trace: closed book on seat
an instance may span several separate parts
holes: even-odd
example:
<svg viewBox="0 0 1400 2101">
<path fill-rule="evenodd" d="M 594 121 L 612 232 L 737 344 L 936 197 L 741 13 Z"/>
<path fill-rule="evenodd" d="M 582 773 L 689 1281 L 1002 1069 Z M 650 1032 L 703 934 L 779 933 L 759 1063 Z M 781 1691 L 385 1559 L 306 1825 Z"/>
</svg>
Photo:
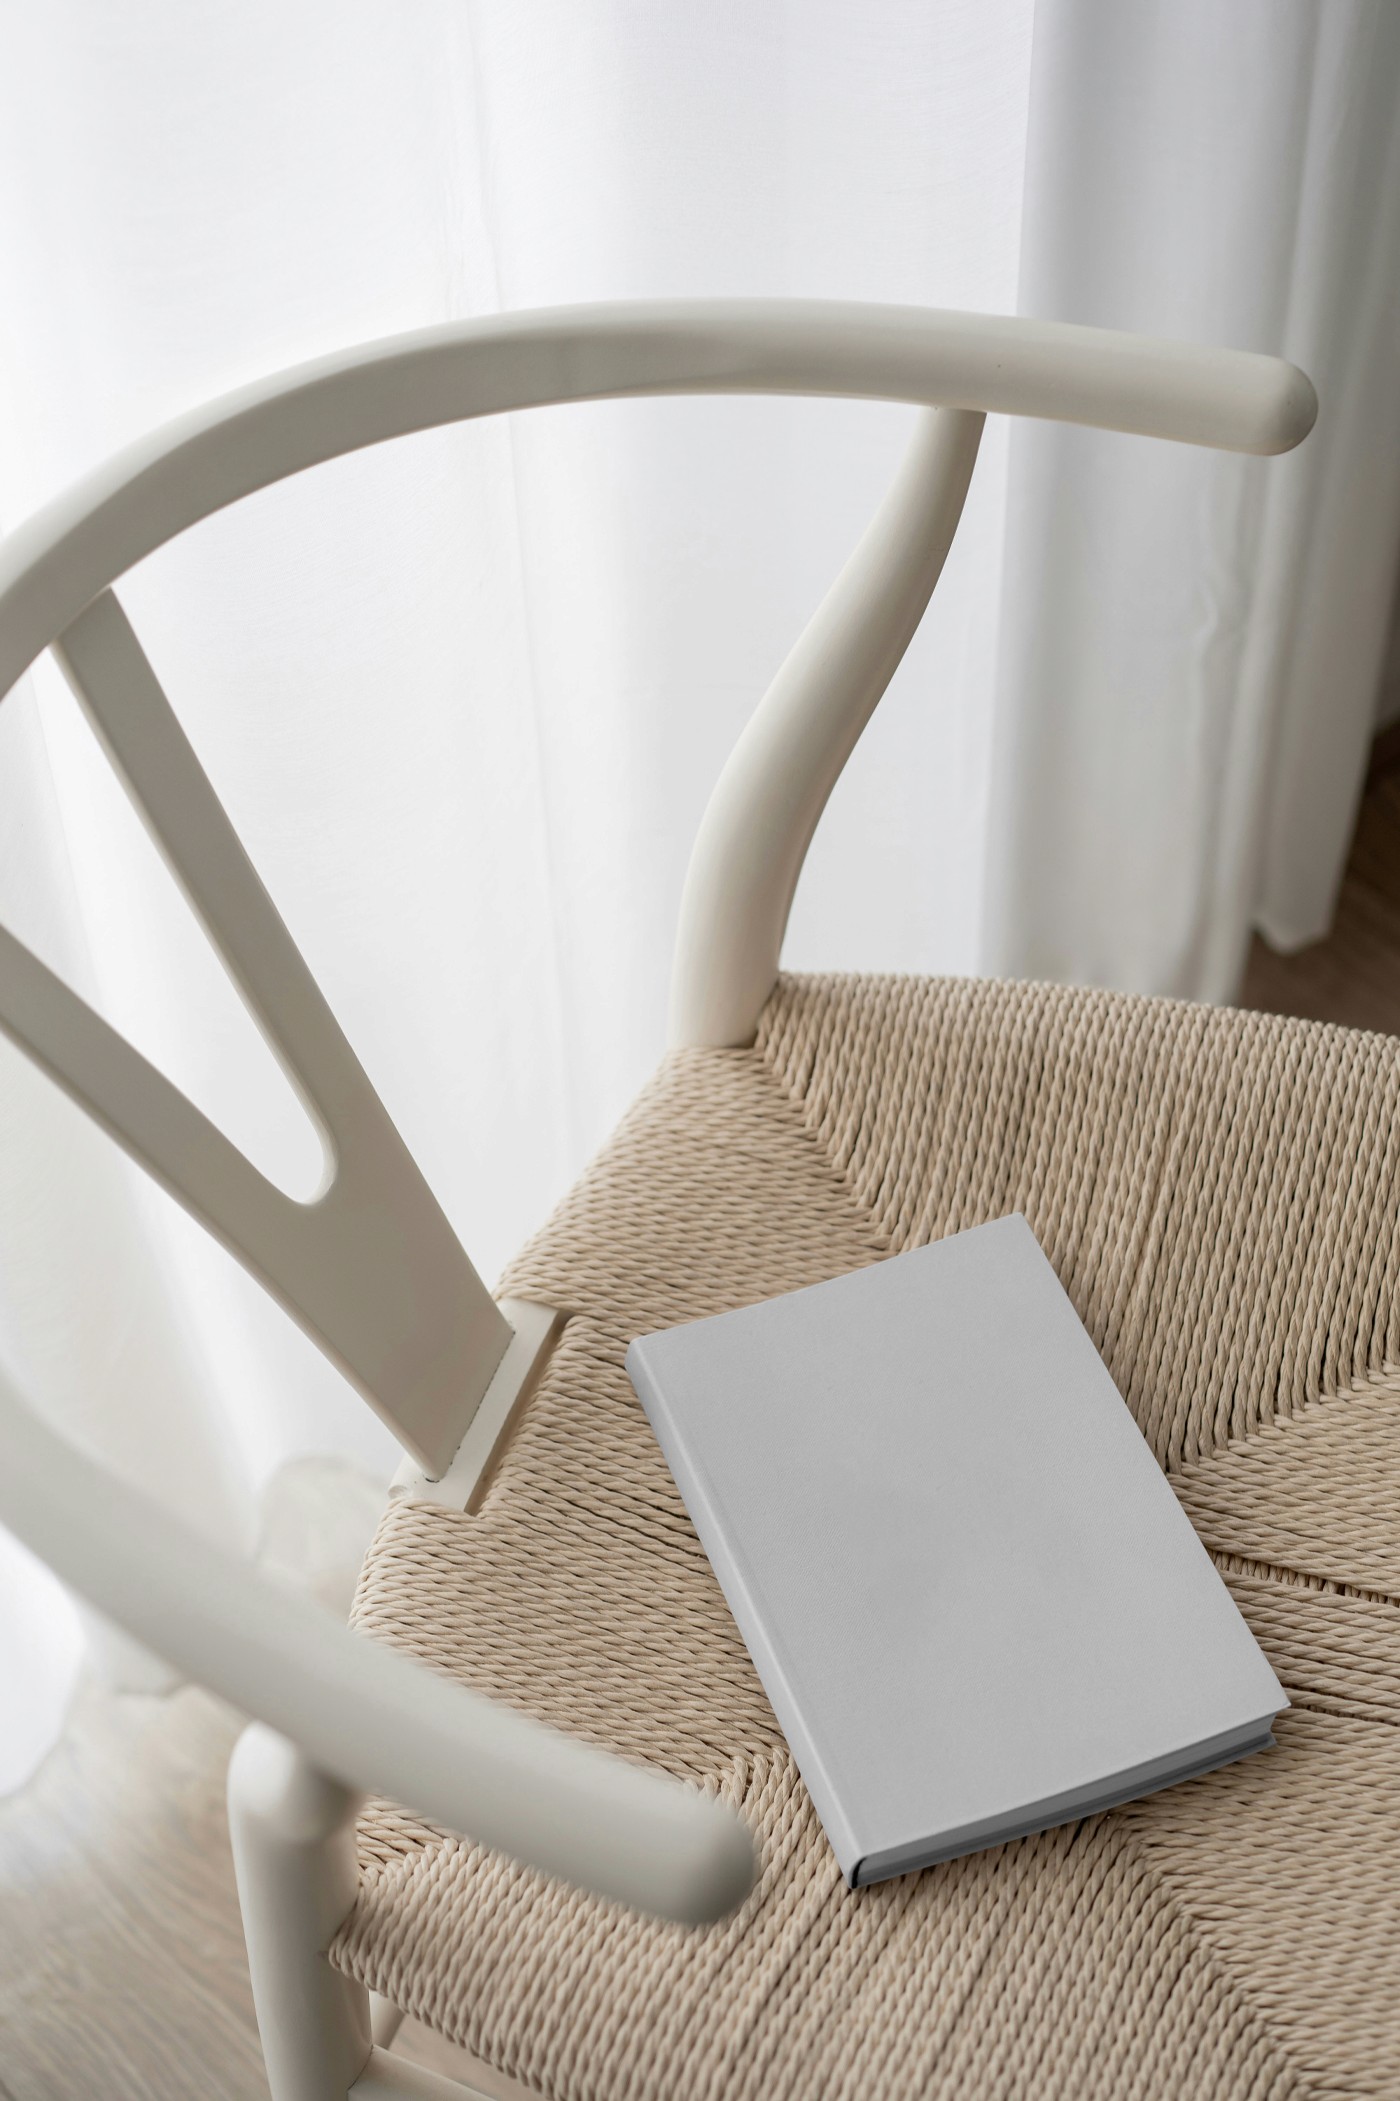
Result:
<svg viewBox="0 0 1400 2101">
<path fill-rule="evenodd" d="M 626 1365 L 848 1882 L 863 1885 L 1094 1812 L 1266 1747 L 1286 1696 L 1181 1508 L 1025 1219 L 1013 1215 L 813 1287 L 633 1341 Z"/>
</svg>

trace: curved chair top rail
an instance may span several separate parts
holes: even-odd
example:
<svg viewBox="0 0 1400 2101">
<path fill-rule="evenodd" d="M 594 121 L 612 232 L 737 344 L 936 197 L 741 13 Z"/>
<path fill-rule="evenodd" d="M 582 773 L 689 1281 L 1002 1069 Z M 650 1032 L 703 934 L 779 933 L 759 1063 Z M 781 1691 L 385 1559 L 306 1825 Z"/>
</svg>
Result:
<svg viewBox="0 0 1400 2101">
<path fill-rule="evenodd" d="M 442 325 L 329 355 L 248 385 L 176 419 L 124 450 L 22 525 L 0 548 L 0 695 L 109 582 L 200 519 L 275 481 L 354 450 L 410 433 L 504 411 L 608 397 L 709 393 L 760 393 L 858 397 L 1055 419 L 1248 453 L 1273 454 L 1298 444 L 1316 417 L 1316 396 L 1306 375 L 1278 358 L 1032 319 L 837 302 L 716 300 L 618 304 L 542 310 Z"/>
<path fill-rule="evenodd" d="M 851 559 L 759 705 L 714 792 L 686 879 L 673 985 L 673 1040 L 688 1044 L 743 1044 L 774 983 L 783 931 L 803 857 L 827 795 L 917 626 L 955 531 L 987 411 L 1048 417 L 1250 453 L 1280 452 L 1305 437 L 1317 409 L 1309 380 L 1282 360 L 1026 320 L 840 304 L 729 301 L 564 309 L 449 325 L 335 354 L 246 387 L 168 424 L 89 475 L 0 544 L 0 696 L 51 645 L 135 804 L 325 1136 L 329 1179 L 315 1201 L 300 1205 L 269 1184 L 206 1117 L 7 931 L 0 927 L 0 1026 L 229 1248 L 336 1362 L 430 1476 L 446 1469 L 516 1339 L 450 1229 L 265 893 L 109 584 L 178 533 L 255 490 L 336 456 L 414 431 L 507 410 L 614 396 L 713 392 L 864 396 L 923 405 L 903 468 Z M 747 1837 L 720 1805 L 538 1727 L 355 1635 L 212 1548 L 53 1435 L 0 1378 L 0 1519 L 82 1594 L 178 1667 L 299 1744 L 324 1771 L 627 1902 L 696 1922 L 738 1902 L 753 1872 Z"/>
</svg>

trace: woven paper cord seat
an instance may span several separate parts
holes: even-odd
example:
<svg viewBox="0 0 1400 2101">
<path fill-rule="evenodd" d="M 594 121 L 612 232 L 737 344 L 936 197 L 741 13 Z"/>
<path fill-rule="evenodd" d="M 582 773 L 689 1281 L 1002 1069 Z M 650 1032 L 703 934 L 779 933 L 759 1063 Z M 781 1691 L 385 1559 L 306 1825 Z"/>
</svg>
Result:
<svg viewBox="0 0 1400 2101">
<path fill-rule="evenodd" d="M 509 1274 L 509 1289 L 571 1309 L 572 1319 L 476 1517 L 413 1501 L 390 1507 L 365 1566 L 357 1618 L 377 1635 L 564 1728 L 732 1795 L 762 1844 L 761 1884 L 738 1917 L 702 1932 L 655 1923 L 575 1892 L 375 1804 L 362 1820 L 362 1896 L 331 1952 L 337 1964 L 553 2101 L 848 2096 L 1393 2096 L 1400 2091 L 1400 1471 L 1400 1232 L 1400 1043 L 1311 1024 L 1063 988 L 865 978 L 783 980 L 751 1049 L 671 1056 L 601 1157 Z M 1092 1820 L 854 1894 L 847 1892 L 622 1367 L 633 1334 L 792 1288 L 1016 1209 L 1027 1215 L 1292 1698 L 1275 1752 Z"/>
</svg>

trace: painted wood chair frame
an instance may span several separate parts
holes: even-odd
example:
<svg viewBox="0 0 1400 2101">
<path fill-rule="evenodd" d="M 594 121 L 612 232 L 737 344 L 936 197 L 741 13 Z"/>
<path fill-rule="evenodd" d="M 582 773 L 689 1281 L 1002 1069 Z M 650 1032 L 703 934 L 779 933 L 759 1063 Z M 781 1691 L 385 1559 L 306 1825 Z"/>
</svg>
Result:
<svg viewBox="0 0 1400 2101">
<path fill-rule="evenodd" d="M 872 524 L 755 712 L 712 794 L 686 879 L 674 965 L 670 1033 L 676 1045 L 745 1045 L 775 982 L 788 913 L 807 848 L 829 794 L 919 622 L 957 528 L 986 412 L 1034 415 L 1261 455 L 1289 450 L 1312 427 L 1317 401 L 1305 375 L 1277 359 L 1028 320 L 833 303 L 720 301 L 565 308 L 442 326 L 339 353 L 262 381 L 189 414 L 131 447 L 24 525 L 0 547 L 0 695 L 50 647 L 205 930 L 322 1133 L 329 1167 L 311 1202 L 281 1193 L 175 1088 L 11 935 L 0 929 L 0 1026 L 259 1279 L 387 1423 L 407 1454 L 396 1488 L 469 1506 L 498 1438 L 528 1389 L 558 1324 L 552 1308 L 493 1303 L 386 1114 L 233 832 L 110 586 L 175 534 L 259 488 L 352 450 L 454 421 L 541 405 L 640 394 L 761 393 L 877 398 L 921 407 L 905 460 Z M 671 1919 L 708 1922 L 740 1902 L 754 1873 L 748 1834 L 726 1809 L 673 1781 L 567 1739 L 349 1631 L 218 1550 L 57 1437 L 0 1381 L 0 1519 L 111 1620 L 252 1718 L 229 1772 L 232 1832 L 257 2011 L 274 2101 L 467 2093 L 388 2054 L 397 2015 L 330 1967 L 323 1953 L 356 1896 L 355 1818 L 371 1790 L 558 1876 Z"/>
</svg>

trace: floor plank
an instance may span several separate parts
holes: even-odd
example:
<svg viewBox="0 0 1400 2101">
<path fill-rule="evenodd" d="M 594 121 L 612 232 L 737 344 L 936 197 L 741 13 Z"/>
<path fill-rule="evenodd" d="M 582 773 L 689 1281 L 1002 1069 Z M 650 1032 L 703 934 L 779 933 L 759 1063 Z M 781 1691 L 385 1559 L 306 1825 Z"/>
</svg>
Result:
<svg viewBox="0 0 1400 2101">
<path fill-rule="evenodd" d="M 188 1688 L 168 1697 L 89 1691 L 79 1699 L 66 1734 L 28 1788 L 0 1805 L 0 2056 L 10 2101 L 64 2101 L 88 2093 L 123 2101 L 198 2095 L 212 2101 L 267 2101 L 229 1857 L 221 1777 L 239 1725 L 233 1714 L 204 1693 Z"/>
<path fill-rule="evenodd" d="M 1241 1005 L 1400 1036 L 1400 766 L 1393 762 L 1376 770 L 1365 792 L 1331 933 L 1327 939 L 1289 956 L 1277 955 L 1257 935 L 1252 945 L 1241 1001 Z"/>
</svg>

